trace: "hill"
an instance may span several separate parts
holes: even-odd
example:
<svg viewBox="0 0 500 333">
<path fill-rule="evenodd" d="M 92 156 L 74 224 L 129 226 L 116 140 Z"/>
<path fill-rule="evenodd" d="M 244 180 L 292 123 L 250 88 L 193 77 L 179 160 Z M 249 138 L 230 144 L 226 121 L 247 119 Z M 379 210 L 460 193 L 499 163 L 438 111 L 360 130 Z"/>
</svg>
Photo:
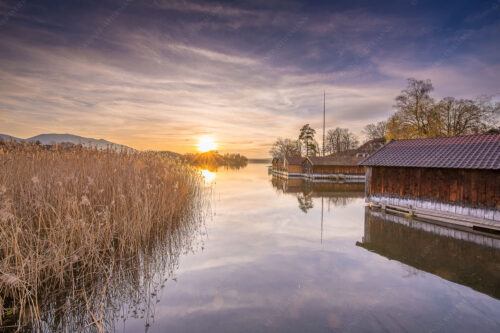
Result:
<svg viewBox="0 0 500 333">
<path fill-rule="evenodd" d="M 12 140 L 18 142 L 35 142 L 39 141 L 41 144 L 48 145 L 58 144 L 65 143 L 80 144 L 85 147 L 94 147 L 100 149 L 105 149 L 109 148 L 115 150 L 134 150 L 134 149 L 124 145 L 118 144 L 102 139 L 97 139 L 79 136 L 71 134 L 58 134 L 52 133 L 50 134 L 42 134 L 25 139 L 18 138 L 8 135 L 4 134 L 0 134 L 0 139 L 8 140 Z"/>
<path fill-rule="evenodd" d="M 8 135 L 2 134 L 0 134 L 0 140 L 4 140 L 20 142 L 24 142 L 27 140 L 23 139 L 22 139 Z"/>
</svg>

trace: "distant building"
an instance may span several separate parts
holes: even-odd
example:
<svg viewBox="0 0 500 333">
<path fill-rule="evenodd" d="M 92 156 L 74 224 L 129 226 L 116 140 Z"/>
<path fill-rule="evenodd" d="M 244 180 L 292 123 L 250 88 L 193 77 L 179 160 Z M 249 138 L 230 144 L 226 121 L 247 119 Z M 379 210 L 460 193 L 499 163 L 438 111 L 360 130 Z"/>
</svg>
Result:
<svg viewBox="0 0 500 333">
<path fill-rule="evenodd" d="M 305 176 L 312 179 L 339 179 L 364 181 L 365 173 L 365 167 L 357 165 L 363 160 L 363 157 L 347 156 L 308 156 L 303 163 L 303 171 Z"/>
<path fill-rule="evenodd" d="M 392 141 L 359 164 L 366 167 L 366 184 L 365 189 L 367 201 L 383 205 L 419 209 L 427 214 L 439 216 L 432 212 L 438 212 L 449 220 L 457 216 L 466 216 L 466 221 L 456 223 L 470 227 L 487 227 L 491 224 L 500 231 L 500 134 L 484 134 L 456 137 L 436 138 Z"/>
<path fill-rule="evenodd" d="M 378 139 L 373 139 L 366 142 L 356 149 L 352 150 L 354 151 L 354 156 L 359 157 L 367 157 L 371 155 L 377 151 L 381 148 L 386 144 L 386 139 L 384 138 L 376 138 Z"/>
<path fill-rule="evenodd" d="M 357 148 L 343 151 L 342 152 L 334 153 L 327 156 L 356 157 L 367 157 L 371 155 L 384 146 L 386 142 L 386 138 L 376 138 L 378 139 L 373 139 L 366 142 Z"/>
<path fill-rule="evenodd" d="M 345 151 L 327 156 L 314 156 L 306 157 L 286 156 L 283 158 L 273 158 L 272 163 L 272 174 L 285 178 L 292 177 L 302 177 L 310 179 L 325 179 L 349 181 L 359 182 L 364 181 L 365 173 L 365 167 L 357 165 L 365 158 L 377 150 L 385 144 L 385 139 L 381 138 L 368 141 L 359 148 Z"/>
<path fill-rule="evenodd" d="M 272 164 L 272 168 L 273 174 L 287 178 L 290 177 L 299 177 L 303 175 L 302 163 L 305 158 L 301 157 L 291 156 L 286 156 L 282 158 L 274 158 Z"/>
<path fill-rule="evenodd" d="M 302 164 L 305 159 L 304 157 L 286 156 L 283 160 L 283 171 L 287 172 L 289 176 L 290 175 L 294 175 L 301 176 L 303 171 Z"/>
<path fill-rule="evenodd" d="M 281 165 L 282 165 L 282 159 L 280 158 L 273 158 L 272 161 L 272 169 L 275 170 L 279 170 Z"/>
</svg>

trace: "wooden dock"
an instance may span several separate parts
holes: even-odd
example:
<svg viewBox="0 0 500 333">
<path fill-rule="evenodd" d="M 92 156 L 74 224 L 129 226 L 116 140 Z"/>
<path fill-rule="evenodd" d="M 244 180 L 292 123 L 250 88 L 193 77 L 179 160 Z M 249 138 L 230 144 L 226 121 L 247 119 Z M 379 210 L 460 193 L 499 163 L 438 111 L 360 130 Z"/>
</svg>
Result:
<svg viewBox="0 0 500 333">
<path fill-rule="evenodd" d="M 500 234 L 500 221 L 482 218 L 469 215 L 458 214 L 454 213 L 418 207 L 411 207 L 388 204 L 377 202 L 370 202 L 368 204 L 371 209 L 380 209 L 380 210 L 395 214 L 403 215 L 408 217 L 421 219 L 431 223 L 442 224 L 456 226 L 468 229 L 493 233 Z"/>
<path fill-rule="evenodd" d="M 286 179 L 291 178 L 300 178 L 309 180 L 314 181 L 338 181 L 360 183 L 365 183 L 365 175 L 334 174 L 318 174 L 302 173 L 281 171 L 275 170 L 271 170 L 272 174 L 278 177 Z"/>
</svg>

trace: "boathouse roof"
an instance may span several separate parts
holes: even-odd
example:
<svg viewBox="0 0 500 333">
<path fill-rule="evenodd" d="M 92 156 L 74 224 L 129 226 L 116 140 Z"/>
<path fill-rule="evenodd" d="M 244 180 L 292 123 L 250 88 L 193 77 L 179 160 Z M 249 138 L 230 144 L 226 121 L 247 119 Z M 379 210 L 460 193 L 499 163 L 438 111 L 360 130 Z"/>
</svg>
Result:
<svg viewBox="0 0 500 333">
<path fill-rule="evenodd" d="M 357 148 L 353 149 L 346 150 L 338 153 L 334 153 L 327 156 L 351 156 L 362 157 L 364 158 L 372 154 L 385 145 L 387 139 L 383 138 L 378 138 L 367 141 L 363 144 Z"/>
<path fill-rule="evenodd" d="M 392 141 L 388 143 L 383 147 L 360 163 L 360 165 L 371 166 L 410 167 L 441 168 L 478 169 L 500 169 L 500 134 L 484 134 L 452 137 L 421 139 L 409 139 Z"/>
<path fill-rule="evenodd" d="M 296 156 L 285 156 L 284 160 L 285 159 L 289 165 L 302 165 L 302 163 L 305 159 L 304 157 Z"/>
<path fill-rule="evenodd" d="M 326 166 L 357 166 L 363 159 L 363 157 L 347 156 L 310 156 L 306 159 L 310 161 L 311 165 Z"/>
</svg>

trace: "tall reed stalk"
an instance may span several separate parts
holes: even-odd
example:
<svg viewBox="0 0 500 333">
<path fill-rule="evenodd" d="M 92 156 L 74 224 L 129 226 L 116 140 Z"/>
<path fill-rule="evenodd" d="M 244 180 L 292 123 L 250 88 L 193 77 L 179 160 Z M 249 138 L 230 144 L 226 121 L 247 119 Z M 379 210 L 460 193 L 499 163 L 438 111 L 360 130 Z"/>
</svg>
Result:
<svg viewBox="0 0 500 333">
<path fill-rule="evenodd" d="M 50 148 L 31 144 L 22 145 L 3 142 L 0 146 L 0 326 L 28 326 L 43 328 L 49 315 L 44 311 L 48 308 L 67 309 L 76 304 L 86 313 L 79 325 L 93 325 L 99 332 L 105 324 L 103 317 L 104 298 L 117 292 L 125 279 L 136 284 L 141 278 L 138 269 L 147 270 L 156 245 L 163 244 L 167 254 L 171 256 L 182 250 L 190 238 L 184 235 L 194 232 L 193 221 L 198 221 L 201 195 L 200 176 L 194 169 L 151 153 L 134 153 L 92 150 L 80 147 L 64 148 L 55 146 Z M 61 319 L 53 318 L 57 326 Z M 163 257 L 157 263 L 165 262 Z"/>
</svg>

